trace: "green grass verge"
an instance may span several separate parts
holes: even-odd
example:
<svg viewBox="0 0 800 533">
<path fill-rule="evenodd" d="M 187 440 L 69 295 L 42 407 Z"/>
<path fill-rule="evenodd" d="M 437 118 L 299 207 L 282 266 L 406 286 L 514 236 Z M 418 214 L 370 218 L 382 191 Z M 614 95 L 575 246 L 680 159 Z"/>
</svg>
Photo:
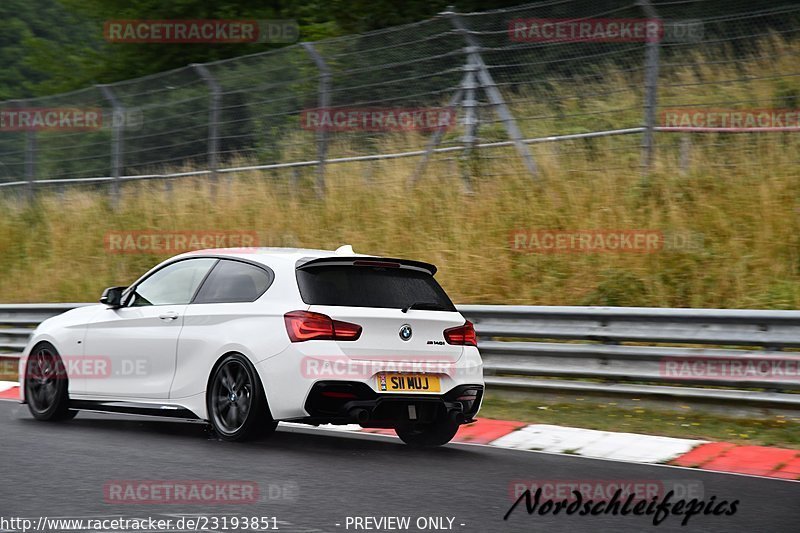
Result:
<svg viewBox="0 0 800 533">
<path fill-rule="evenodd" d="M 0 354 L 0 381 L 17 381 L 18 379 L 17 368 L 18 370 L 18 361 L 15 359 L 6 359 L 2 358 L 4 354 Z"/>
</svg>

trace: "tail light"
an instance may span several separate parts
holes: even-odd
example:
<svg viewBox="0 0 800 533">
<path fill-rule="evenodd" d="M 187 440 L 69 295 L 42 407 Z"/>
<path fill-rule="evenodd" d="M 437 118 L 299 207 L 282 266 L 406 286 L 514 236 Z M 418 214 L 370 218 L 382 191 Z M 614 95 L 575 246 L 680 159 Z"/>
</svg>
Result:
<svg viewBox="0 0 800 533">
<path fill-rule="evenodd" d="M 302 342 L 310 340 L 329 340 L 354 341 L 358 339 L 362 331 L 362 327 L 356 324 L 335 320 L 324 314 L 305 311 L 293 311 L 283 315 L 288 335 L 292 342 Z"/>
<path fill-rule="evenodd" d="M 447 342 L 452 345 L 464 345 L 477 346 L 477 336 L 473 325 L 469 320 L 464 325 L 446 329 L 444 332 L 444 336 Z"/>
</svg>

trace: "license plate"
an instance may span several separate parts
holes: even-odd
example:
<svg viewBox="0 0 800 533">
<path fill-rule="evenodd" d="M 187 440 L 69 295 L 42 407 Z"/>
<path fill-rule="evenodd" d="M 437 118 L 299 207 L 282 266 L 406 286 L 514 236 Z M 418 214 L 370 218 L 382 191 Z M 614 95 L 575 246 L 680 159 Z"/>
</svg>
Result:
<svg viewBox="0 0 800 533">
<path fill-rule="evenodd" d="M 423 374 L 383 373 L 377 374 L 378 388 L 379 392 L 440 392 L 440 380 L 438 376 Z"/>
</svg>

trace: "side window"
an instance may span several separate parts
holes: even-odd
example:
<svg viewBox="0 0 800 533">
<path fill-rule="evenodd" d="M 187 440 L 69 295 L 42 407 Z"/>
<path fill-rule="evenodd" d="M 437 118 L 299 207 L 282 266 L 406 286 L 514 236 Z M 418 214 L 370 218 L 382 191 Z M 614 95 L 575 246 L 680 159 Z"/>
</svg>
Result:
<svg viewBox="0 0 800 533">
<path fill-rule="evenodd" d="M 273 277 L 263 269 L 253 265 L 237 261 L 221 260 L 208 277 L 193 303 L 221 303 L 252 302 L 259 298 L 267 289 L 271 283 Z"/>
<path fill-rule="evenodd" d="M 138 307 L 156 305 L 171 305 L 188 304 L 191 300 L 200 284 L 217 259 L 209 258 L 196 258 L 177 262 L 159 270 L 147 278 L 137 286 L 128 303 L 129 307 Z"/>
</svg>

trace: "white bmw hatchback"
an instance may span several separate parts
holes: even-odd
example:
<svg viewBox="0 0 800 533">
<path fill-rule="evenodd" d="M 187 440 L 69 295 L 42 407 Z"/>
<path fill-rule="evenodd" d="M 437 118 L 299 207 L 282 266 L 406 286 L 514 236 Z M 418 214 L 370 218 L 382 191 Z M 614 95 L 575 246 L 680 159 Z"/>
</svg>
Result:
<svg viewBox="0 0 800 533">
<path fill-rule="evenodd" d="M 142 414 L 208 421 L 223 440 L 240 440 L 273 431 L 280 420 L 320 425 L 357 423 L 364 427 L 393 428 L 402 440 L 413 446 L 435 446 L 449 442 L 461 424 L 472 422 L 480 407 L 484 388 L 482 365 L 472 324 L 463 318 L 434 277 L 436 267 L 423 262 L 355 254 L 348 245 L 336 251 L 267 248 L 202 250 L 176 256 L 156 266 L 130 286 L 107 288 L 98 305 L 82 307 L 44 321 L 34 332 L 20 362 L 20 393 L 35 418 L 42 420 L 68 419 L 81 410 Z"/>
</svg>

